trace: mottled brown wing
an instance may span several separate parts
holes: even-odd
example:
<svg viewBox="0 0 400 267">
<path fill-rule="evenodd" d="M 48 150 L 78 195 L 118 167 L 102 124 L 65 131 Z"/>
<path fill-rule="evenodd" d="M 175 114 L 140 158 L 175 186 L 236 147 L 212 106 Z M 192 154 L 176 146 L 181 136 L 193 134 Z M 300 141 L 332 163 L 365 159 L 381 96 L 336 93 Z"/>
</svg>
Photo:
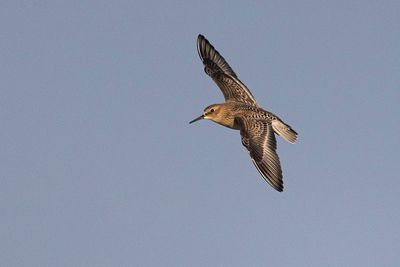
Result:
<svg viewBox="0 0 400 267">
<path fill-rule="evenodd" d="M 234 101 L 241 102 L 252 105 L 258 106 L 255 99 L 249 90 L 237 77 L 233 70 L 225 60 L 219 53 L 209 42 L 203 35 L 199 35 L 197 42 L 197 47 L 199 55 L 205 67 L 204 69 L 207 74 L 213 79 L 221 90 L 225 98 L 225 101 Z"/>
<path fill-rule="evenodd" d="M 257 169 L 263 177 L 272 187 L 278 191 L 283 191 L 283 187 L 282 172 L 279 158 L 276 152 L 276 139 L 271 124 L 264 121 L 239 117 L 235 119 L 239 126 L 242 139 L 242 143 L 248 150 L 253 162 Z"/>
</svg>

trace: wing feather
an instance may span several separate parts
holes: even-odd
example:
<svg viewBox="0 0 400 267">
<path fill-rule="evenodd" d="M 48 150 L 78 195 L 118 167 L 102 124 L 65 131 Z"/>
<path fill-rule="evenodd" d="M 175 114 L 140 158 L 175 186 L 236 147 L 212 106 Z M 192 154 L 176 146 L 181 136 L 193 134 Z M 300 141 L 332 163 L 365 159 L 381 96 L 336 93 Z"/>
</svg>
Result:
<svg viewBox="0 0 400 267">
<path fill-rule="evenodd" d="M 249 90 L 237 77 L 237 76 L 233 70 L 222 56 L 210 43 L 203 35 L 198 35 L 197 46 L 199 55 L 205 67 L 204 69 L 207 74 L 211 77 L 221 90 L 223 94 L 226 102 L 231 101 L 242 102 L 251 105 L 258 106 L 258 105 L 254 97 Z"/>
<path fill-rule="evenodd" d="M 276 152 L 276 140 L 274 132 L 270 123 L 264 121 L 246 118 L 236 118 L 236 120 L 240 126 L 241 130 L 240 131 L 242 139 L 242 144 L 246 147 L 255 166 L 264 179 L 266 181 L 275 189 L 278 191 L 283 191 L 283 177 L 279 157 Z"/>
</svg>

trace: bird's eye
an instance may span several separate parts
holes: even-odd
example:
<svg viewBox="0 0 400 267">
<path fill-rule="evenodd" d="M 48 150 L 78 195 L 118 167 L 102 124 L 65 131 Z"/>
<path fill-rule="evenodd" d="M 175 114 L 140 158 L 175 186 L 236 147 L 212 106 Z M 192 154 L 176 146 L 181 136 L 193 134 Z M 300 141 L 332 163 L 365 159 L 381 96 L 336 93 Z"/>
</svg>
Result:
<svg viewBox="0 0 400 267">
<path fill-rule="evenodd" d="M 214 112 L 214 109 L 211 109 L 210 112 Z"/>
</svg>

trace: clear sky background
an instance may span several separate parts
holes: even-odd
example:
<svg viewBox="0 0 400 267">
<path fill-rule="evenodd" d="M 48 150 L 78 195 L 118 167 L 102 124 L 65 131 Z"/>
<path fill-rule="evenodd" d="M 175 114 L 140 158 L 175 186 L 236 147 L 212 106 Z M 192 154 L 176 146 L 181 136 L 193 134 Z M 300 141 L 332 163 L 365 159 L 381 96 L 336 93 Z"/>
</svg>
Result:
<svg viewBox="0 0 400 267">
<path fill-rule="evenodd" d="M 251 1 L 245 3 L 206 1 L 2 1 L 0 5 L 0 163 L 0 266 L 398 266 L 400 261 L 399 99 L 400 93 L 400 1 Z M 299 133 L 298 144 L 292 145 L 278 137 L 278 149 L 284 173 L 285 190 L 282 194 L 275 191 L 261 178 L 240 141 L 239 133 L 206 120 L 189 126 L 189 121 L 201 114 L 205 106 L 224 101 L 221 92 L 204 72 L 196 50 L 196 37 L 203 33 L 221 53 L 264 108 L 280 116 Z"/>
</svg>

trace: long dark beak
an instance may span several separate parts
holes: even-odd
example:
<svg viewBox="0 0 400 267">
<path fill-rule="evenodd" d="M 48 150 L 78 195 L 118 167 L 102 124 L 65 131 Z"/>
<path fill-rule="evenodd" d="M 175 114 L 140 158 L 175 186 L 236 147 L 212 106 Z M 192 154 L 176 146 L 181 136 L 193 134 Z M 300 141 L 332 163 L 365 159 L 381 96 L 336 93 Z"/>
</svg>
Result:
<svg viewBox="0 0 400 267">
<path fill-rule="evenodd" d="M 204 115 L 202 115 L 193 120 L 189 122 L 190 124 L 199 120 L 204 119 Z"/>
</svg>

